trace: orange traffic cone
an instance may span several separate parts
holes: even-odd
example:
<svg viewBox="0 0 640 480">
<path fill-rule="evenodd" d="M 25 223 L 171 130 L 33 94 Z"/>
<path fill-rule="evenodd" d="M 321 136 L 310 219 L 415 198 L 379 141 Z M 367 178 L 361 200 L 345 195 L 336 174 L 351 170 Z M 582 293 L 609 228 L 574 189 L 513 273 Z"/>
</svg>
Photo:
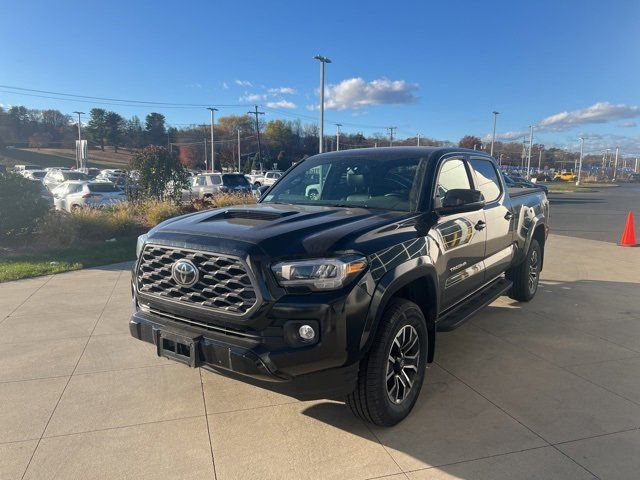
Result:
<svg viewBox="0 0 640 480">
<path fill-rule="evenodd" d="M 630 211 L 628 214 L 623 233 L 620 242 L 617 244 L 621 246 L 626 246 L 630 247 L 637 246 L 635 233 L 634 218 L 633 213 Z"/>
</svg>

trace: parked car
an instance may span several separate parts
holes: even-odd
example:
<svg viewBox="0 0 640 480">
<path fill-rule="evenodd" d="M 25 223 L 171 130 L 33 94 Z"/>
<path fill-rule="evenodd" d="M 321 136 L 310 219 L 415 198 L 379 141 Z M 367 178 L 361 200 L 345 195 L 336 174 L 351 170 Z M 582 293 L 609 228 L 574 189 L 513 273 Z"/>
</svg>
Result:
<svg viewBox="0 0 640 480">
<path fill-rule="evenodd" d="M 70 212 L 75 209 L 85 207 L 102 207 L 122 202 L 126 200 L 126 196 L 124 192 L 114 184 L 105 182 L 73 181 L 69 181 L 60 185 L 52 191 L 56 210 L 65 210 Z"/>
<path fill-rule="evenodd" d="M 190 195 L 192 198 L 201 199 L 208 199 L 219 193 L 251 193 L 251 186 L 243 174 L 235 173 L 226 174 L 216 173 L 198 174 L 190 179 L 190 190 L 183 192 L 183 198 Z"/>
<path fill-rule="evenodd" d="M 92 167 L 88 167 L 84 168 L 81 168 L 76 171 L 78 171 L 82 173 L 85 173 L 89 178 L 93 179 L 97 177 L 101 172 L 100 169 Z"/>
<path fill-rule="evenodd" d="M 553 179 L 555 181 L 562 181 L 575 182 L 577 179 L 577 175 L 572 172 L 558 172 L 560 173 L 556 173 Z"/>
<path fill-rule="evenodd" d="M 548 187 L 544 185 L 532 182 L 523 178 L 519 177 L 512 177 L 508 175 L 504 175 L 505 182 L 509 188 L 537 188 L 543 190 L 548 195 Z"/>
<path fill-rule="evenodd" d="M 634 183 L 640 183 L 640 173 L 634 173 L 629 176 L 629 182 Z"/>
<path fill-rule="evenodd" d="M 22 164 L 20 165 L 15 165 L 13 170 L 19 173 L 20 173 L 31 170 L 42 170 L 42 167 L 38 165 L 28 164 L 26 165 Z"/>
<path fill-rule="evenodd" d="M 261 380 L 252 382 L 302 398 L 344 397 L 354 413 L 365 420 L 383 426 L 395 425 L 408 415 L 418 398 L 429 362 L 433 362 L 437 333 L 454 329 L 501 295 L 507 294 L 519 301 L 530 301 L 536 294 L 548 234 L 549 203 L 543 191 L 534 189 L 508 190 L 494 159 L 482 152 L 456 148 L 422 147 L 393 147 L 332 152 L 307 158 L 293 167 L 254 205 L 212 209 L 167 220 L 139 238 L 133 277 L 134 311 L 128 327 L 135 338 L 155 344 L 158 355 L 195 367 L 199 366 Z M 322 186 L 314 198 L 306 195 L 309 181 Z"/>
<path fill-rule="evenodd" d="M 32 180 L 36 180 L 42 183 L 43 180 L 47 173 L 46 171 L 42 170 L 26 170 L 22 172 L 22 173 L 25 178 Z"/>
<path fill-rule="evenodd" d="M 49 170 L 43 179 L 44 184 L 51 192 L 58 186 L 68 181 L 88 181 L 89 177 L 84 173 L 68 170 Z"/>
<path fill-rule="evenodd" d="M 59 167 L 47 167 L 44 169 L 46 172 L 53 171 L 68 171 L 72 169 L 68 167 L 63 167 L 57 166 Z"/>
</svg>

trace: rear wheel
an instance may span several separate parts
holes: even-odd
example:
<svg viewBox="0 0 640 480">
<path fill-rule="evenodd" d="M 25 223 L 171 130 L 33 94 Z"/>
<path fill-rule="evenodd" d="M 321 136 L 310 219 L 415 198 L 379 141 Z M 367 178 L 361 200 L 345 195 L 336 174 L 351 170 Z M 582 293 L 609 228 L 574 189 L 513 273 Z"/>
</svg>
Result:
<svg viewBox="0 0 640 480">
<path fill-rule="evenodd" d="M 400 298 L 392 300 L 384 313 L 378 333 L 369 353 L 361 362 L 358 381 L 355 391 L 347 396 L 346 403 L 355 414 L 364 420 L 382 426 L 392 426 L 404 419 L 411 411 L 418 397 L 424 379 L 428 346 L 428 336 L 425 319 L 420 308 L 412 302 Z"/>
<path fill-rule="evenodd" d="M 542 257 L 542 251 L 539 243 L 536 239 L 532 239 L 530 246 L 524 261 L 507 272 L 507 277 L 514 282 L 509 296 L 514 299 L 520 301 L 529 301 L 535 296 L 538 287 Z"/>
</svg>

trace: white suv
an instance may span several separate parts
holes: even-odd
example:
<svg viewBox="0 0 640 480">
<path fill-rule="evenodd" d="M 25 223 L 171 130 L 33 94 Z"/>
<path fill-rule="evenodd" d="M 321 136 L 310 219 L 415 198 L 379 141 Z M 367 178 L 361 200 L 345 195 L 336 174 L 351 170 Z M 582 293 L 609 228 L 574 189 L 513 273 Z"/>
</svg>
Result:
<svg viewBox="0 0 640 480">
<path fill-rule="evenodd" d="M 103 182 L 69 181 L 60 185 L 52 191 L 54 198 L 54 203 L 56 210 L 64 210 L 70 212 L 75 209 L 85 207 L 101 207 L 111 205 L 122 202 L 126 200 L 126 194 L 113 183 Z"/>
</svg>

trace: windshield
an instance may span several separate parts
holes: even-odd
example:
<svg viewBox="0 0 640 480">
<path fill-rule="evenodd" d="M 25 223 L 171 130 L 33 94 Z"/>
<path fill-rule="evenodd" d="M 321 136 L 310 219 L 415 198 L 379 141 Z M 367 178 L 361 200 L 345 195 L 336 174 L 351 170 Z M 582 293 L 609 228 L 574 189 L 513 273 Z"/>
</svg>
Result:
<svg viewBox="0 0 640 480">
<path fill-rule="evenodd" d="M 247 179 L 241 174 L 222 174 L 222 181 L 225 186 L 233 187 L 242 186 L 249 186 Z"/>
<path fill-rule="evenodd" d="M 63 178 L 66 180 L 84 180 L 89 179 L 87 175 L 80 172 L 76 172 L 64 171 L 66 172 L 62 172 Z"/>
<path fill-rule="evenodd" d="M 422 178 L 425 158 L 386 159 L 361 156 L 329 157 L 321 160 L 303 162 L 291 171 L 271 190 L 261 203 L 283 203 L 332 206 L 374 208 L 389 210 L 411 211 L 416 208 L 420 183 L 417 179 Z"/>
</svg>

